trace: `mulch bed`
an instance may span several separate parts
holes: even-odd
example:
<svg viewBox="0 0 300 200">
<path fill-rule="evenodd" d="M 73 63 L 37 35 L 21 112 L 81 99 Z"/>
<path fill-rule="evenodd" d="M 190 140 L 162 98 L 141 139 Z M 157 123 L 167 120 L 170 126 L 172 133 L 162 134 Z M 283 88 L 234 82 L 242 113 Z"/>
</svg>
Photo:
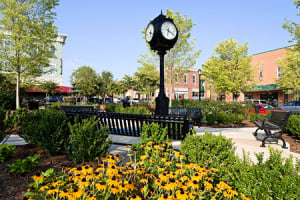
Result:
<svg viewBox="0 0 300 200">
<path fill-rule="evenodd" d="M 64 167 L 76 167 L 81 166 L 85 164 L 89 164 L 93 166 L 97 166 L 97 161 L 88 163 L 74 164 L 68 159 L 67 155 L 50 156 L 40 148 L 35 146 L 35 145 L 29 144 L 25 145 L 16 146 L 15 151 L 14 149 L 15 155 L 4 163 L 0 163 L 0 199 L 7 200 L 22 200 L 25 193 L 27 189 L 27 185 L 33 181 L 31 177 L 35 175 L 45 171 L 50 168 L 53 168 L 56 172 L 61 170 L 63 166 Z M 34 155 L 35 153 L 39 153 L 42 161 L 39 165 L 34 166 L 32 172 L 22 175 L 15 175 L 8 173 L 7 169 L 6 164 L 14 163 L 17 159 L 24 159 L 28 156 Z M 290 144 L 290 151 L 300 153 L 300 140 L 286 134 L 282 135 L 286 141 Z M 235 124 L 223 125 L 222 124 L 211 126 L 216 128 L 247 127 L 256 127 L 251 121 L 246 120 L 240 125 L 233 125 Z"/>
</svg>

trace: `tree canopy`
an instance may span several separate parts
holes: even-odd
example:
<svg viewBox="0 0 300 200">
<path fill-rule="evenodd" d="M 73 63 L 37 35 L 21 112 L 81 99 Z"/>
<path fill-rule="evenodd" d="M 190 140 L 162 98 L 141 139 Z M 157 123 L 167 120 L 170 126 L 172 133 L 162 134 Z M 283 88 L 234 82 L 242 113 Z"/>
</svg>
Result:
<svg viewBox="0 0 300 200">
<path fill-rule="evenodd" d="M 215 52 L 209 59 L 202 67 L 203 71 L 202 73 L 206 81 L 213 85 L 214 91 L 220 95 L 223 94 L 228 94 L 230 93 L 237 94 L 249 87 L 249 82 L 254 82 L 254 75 L 255 69 L 252 68 L 251 61 L 251 57 L 247 56 L 248 52 L 248 43 L 242 44 L 238 44 L 237 40 L 231 39 L 220 42 L 218 46 L 214 50 Z"/>
<path fill-rule="evenodd" d="M 57 37 L 57 30 L 54 24 L 55 12 L 53 11 L 58 4 L 59 0 L 32 0 L 28 1 L 20 0 L 0 0 L 0 12 L 1 18 L 0 22 L 1 26 L 0 37 L 0 52 L 1 70 L 15 74 L 16 82 L 16 108 L 19 108 L 20 100 L 20 78 L 36 77 L 44 73 L 48 72 L 47 68 L 49 67 L 49 58 L 54 57 L 51 53 L 51 48 Z"/>
<path fill-rule="evenodd" d="M 102 85 L 102 83 L 99 76 L 94 69 L 89 66 L 85 66 L 85 65 L 80 67 L 71 74 L 70 78 L 72 83 L 75 83 L 77 88 L 82 96 L 91 97 L 89 96 L 94 96 L 98 94 L 99 94 L 100 88 Z"/>
</svg>

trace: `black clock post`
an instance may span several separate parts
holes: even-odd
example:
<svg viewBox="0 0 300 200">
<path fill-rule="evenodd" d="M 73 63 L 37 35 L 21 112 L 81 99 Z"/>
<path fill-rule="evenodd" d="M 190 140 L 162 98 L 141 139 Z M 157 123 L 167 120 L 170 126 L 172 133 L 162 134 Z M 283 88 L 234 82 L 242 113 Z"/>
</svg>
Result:
<svg viewBox="0 0 300 200">
<path fill-rule="evenodd" d="M 145 34 L 146 41 L 148 42 L 152 50 L 156 51 L 160 57 L 160 84 L 159 93 L 155 100 L 156 101 L 155 114 L 158 115 L 168 115 L 169 99 L 165 94 L 164 81 L 164 56 L 167 50 L 171 49 L 175 44 L 178 38 L 178 31 L 172 19 L 168 18 L 161 13 L 161 14 L 148 24 Z"/>
</svg>

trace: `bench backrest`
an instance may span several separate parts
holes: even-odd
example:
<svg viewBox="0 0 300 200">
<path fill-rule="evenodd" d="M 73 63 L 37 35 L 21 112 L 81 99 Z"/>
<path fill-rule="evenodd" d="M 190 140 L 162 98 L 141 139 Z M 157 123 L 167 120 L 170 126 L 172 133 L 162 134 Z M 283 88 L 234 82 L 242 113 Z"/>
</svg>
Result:
<svg viewBox="0 0 300 200">
<path fill-rule="evenodd" d="M 192 108 L 176 107 L 172 107 L 170 108 L 169 109 L 169 115 L 172 116 L 188 116 L 190 118 L 196 118 L 201 119 L 201 108 Z"/>
<path fill-rule="evenodd" d="M 75 117 L 76 115 L 80 120 L 92 116 L 97 116 L 98 124 L 97 128 L 107 127 L 111 134 L 124 135 L 131 136 L 135 136 L 139 137 L 143 127 L 144 123 L 148 124 L 153 123 L 157 123 L 163 128 L 167 127 L 167 131 L 169 139 L 183 140 L 186 136 L 189 131 L 189 121 L 188 117 L 177 117 L 167 116 L 147 115 L 133 114 L 117 113 L 101 112 L 93 111 L 71 110 L 65 110 L 67 116 Z"/>
<path fill-rule="evenodd" d="M 284 129 L 286 125 L 290 115 L 290 112 L 284 111 L 274 110 L 271 115 L 270 119 L 268 120 L 272 123 L 275 124 L 281 128 L 282 129 Z"/>
<path fill-rule="evenodd" d="M 90 111 L 94 111 L 94 106 L 92 105 L 85 105 L 81 106 L 73 105 L 61 105 L 60 108 L 62 111 L 69 110 L 83 110 Z"/>
</svg>

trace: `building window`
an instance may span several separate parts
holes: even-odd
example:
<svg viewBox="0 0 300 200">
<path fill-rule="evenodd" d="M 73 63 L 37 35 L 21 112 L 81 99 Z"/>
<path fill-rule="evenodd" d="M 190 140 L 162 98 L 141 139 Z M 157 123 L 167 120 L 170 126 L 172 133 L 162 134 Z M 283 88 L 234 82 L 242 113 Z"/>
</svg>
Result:
<svg viewBox="0 0 300 200">
<path fill-rule="evenodd" d="M 193 84 L 197 83 L 196 82 L 196 75 L 193 75 Z"/>
<path fill-rule="evenodd" d="M 184 81 L 185 85 L 187 82 L 187 76 L 188 75 L 184 74 Z"/>
<path fill-rule="evenodd" d="M 277 67 L 277 78 L 282 78 L 282 67 Z"/>
<path fill-rule="evenodd" d="M 52 56 L 55 56 L 55 52 L 56 50 L 55 46 L 51 46 L 50 48 L 50 52 Z"/>
<path fill-rule="evenodd" d="M 259 72 L 259 79 L 262 80 L 263 78 L 263 71 L 261 69 Z"/>
<path fill-rule="evenodd" d="M 175 77 L 175 81 L 177 84 L 178 80 L 178 74 L 176 72 Z"/>
<path fill-rule="evenodd" d="M 56 71 L 55 66 L 54 64 L 50 64 L 49 69 L 49 74 L 55 74 Z"/>
</svg>

